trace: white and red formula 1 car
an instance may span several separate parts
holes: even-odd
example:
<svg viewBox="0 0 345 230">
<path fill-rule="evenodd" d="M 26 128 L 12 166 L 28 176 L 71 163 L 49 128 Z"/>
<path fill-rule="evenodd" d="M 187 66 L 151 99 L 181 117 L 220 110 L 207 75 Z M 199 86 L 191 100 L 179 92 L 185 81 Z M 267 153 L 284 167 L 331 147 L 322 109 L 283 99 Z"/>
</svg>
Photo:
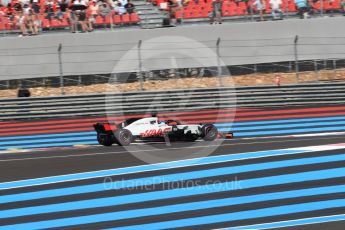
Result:
<svg viewBox="0 0 345 230">
<path fill-rule="evenodd" d="M 121 146 L 126 146 L 138 139 L 145 141 L 162 141 L 166 140 L 173 141 L 185 141 L 190 142 L 195 141 L 200 138 L 206 141 L 212 141 L 219 137 L 232 138 L 233 134 L 229 132 L 222 135 L 213 124 L 182 124 L 178 121 L 172 120 L 160 120 L 155 114 L 151 117 L 139 118 L 134 118 L 128 119 L 120 124 L 102 123 L 94 124 L 94 127 L 97 132 L 97 139 L 99 143 L 104 146 L 110 146 L 115 143 Z"/>
</svg>

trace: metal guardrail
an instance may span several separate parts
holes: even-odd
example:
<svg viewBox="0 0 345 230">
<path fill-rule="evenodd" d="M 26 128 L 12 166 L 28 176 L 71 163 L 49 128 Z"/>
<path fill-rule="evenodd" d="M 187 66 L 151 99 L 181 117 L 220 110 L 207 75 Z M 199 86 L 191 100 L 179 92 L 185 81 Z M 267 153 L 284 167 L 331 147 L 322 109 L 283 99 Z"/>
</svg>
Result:
<svg viewBox="0 0 345 230">
<path fill-rule="evenodd" d="M 196 89 L 188 90 L 136 92 L 117 94 L 98 94 L 70 96 L 27 98 L 6 99 L 0 100 L 0 120 L 33 119 L 65 117 L 78 116 L 97 116 L 127 114 L 133 114 L 155 112 L 182 111 L 192 110 L 209 109 L 243 107 L 262 107 L 307 105 L 324 104 L 338 104 L 345 103 L 345 83 L 332 83 L 329 84 L 294 85 L 281 87 L 243 87 L 235 89 L 231 88 Z"/>
</svg>

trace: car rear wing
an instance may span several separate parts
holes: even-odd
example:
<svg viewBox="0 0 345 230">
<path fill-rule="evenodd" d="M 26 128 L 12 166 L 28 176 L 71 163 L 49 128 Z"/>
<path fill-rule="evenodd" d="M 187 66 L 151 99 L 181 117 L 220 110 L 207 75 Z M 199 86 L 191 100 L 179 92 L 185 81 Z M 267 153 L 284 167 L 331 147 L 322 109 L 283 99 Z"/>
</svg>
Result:
<svg viewBox="0 0 345 230">
<path fill-rule="evenodd" d="M 93 126 L 97 133 L 112 133 L 119 129 L 118 125 L 117 125 L 113 123 L 106 122 L 102 123 L 97 123 L 93 125 Z"/>
</svg>

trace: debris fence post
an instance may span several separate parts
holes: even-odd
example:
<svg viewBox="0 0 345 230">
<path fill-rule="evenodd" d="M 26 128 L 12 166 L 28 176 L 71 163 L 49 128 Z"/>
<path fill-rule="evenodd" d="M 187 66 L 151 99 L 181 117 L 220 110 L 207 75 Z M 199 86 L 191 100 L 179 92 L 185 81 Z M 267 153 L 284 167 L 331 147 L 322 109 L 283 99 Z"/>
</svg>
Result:
<svg viewBox="0 0 345 230">
<path fill-rule="evenodd" d="M 143 85 L 143 80 L 142 65 L 142 59 L 141 52 L 142 40 L 139 40 L 138 45 L 138 60 L 139 70 L 138 74 L 140 85 L 140 89 L 142 92 L 144 88 Z"/>
<path fill-rule="evenodd" d="M 222 87 L 222 67 L 220 61 L 220 44 L 221 40 L 220 37 L 218 37 L 216 45 L 217 49 L 217 74 L 220 87 L 221 85 Z"/>
<path fill-rule="evenodd" d="M 58 53 L 59 65 L 59 69 L 60 83 L 61 95 L 64 95 L 65 94 L 64 89 L 64 84 L 63 73 L 62 58 L 62 45 L 60 42 L 58 49 Z"/>
<path fill-rule="evenodd" d="M 298 35 L 296 35 L 294 41 L 294 51 L 295 63 L 295 67 L 296 81 L 299 82 L 299 70 L 298 55 Z"/>
</svg>

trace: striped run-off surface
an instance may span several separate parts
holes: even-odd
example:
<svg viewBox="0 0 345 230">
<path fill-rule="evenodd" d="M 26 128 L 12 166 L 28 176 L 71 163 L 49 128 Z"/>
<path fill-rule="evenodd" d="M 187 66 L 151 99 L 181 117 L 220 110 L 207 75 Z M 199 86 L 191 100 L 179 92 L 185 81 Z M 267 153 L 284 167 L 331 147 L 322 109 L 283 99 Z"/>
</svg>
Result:
<svg viewBox="0 0 345 230">
<path fill-rule="evenodd" d="M 325 107 L 291 108 L 271 108 L 249 109 L 244 108 L 221 110 L 208 110 L 179 113 L 167 113 L 158 115 L 164 117 L 179 119 L 186 123 L 214 123 L 220 131 L 225 131 L 232 130 L 236 137 L 258 137 L 302 134 L 315 133 L 338 132 L 345 131 L 345 106 L 329 106 Z M 2 122 L 0 133 L 0 150 L 13 149 L 59 147 L 79 145 L 97 145 L 96 136 L 92 126 L 96 122 L 106 121 L 108 117 L 81 117 L 59 120 L 25 121 Z M 125 117 L 109 117 L 110 121 L 122 122 Z"/>
<path fill-rule="evenodd" d="M 339 144 L 263 151 L 205 157 L 195 160 L 187 160 L 98 171 L 2 183 L 0 185 L 0 229 L 42 229 L 46 228 L 61 229 L 203 229 L 219 228 L 240 229 L 262 229 L 283 227 L 293 225 L 345 220 L 345 143 Z"/>
</svg>

